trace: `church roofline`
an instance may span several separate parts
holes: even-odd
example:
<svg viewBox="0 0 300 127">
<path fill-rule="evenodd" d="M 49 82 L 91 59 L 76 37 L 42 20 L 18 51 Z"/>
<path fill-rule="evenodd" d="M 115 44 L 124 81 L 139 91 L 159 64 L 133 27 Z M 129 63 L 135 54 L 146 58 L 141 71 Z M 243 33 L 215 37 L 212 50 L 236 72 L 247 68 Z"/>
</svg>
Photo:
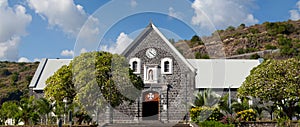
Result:
<svg viewBox="0 0 300 127">
<path fill-rule="evenodd" d="M 130 50 L 132 50 L 132 48 L 136 46 L 141 39 L 143 39 L 144 36 L 147 35 L 148 32 L 151 32 L 151 30 L 154 30 L 163 40 L 170 48 L 188 67 L 191 71 L 195 73 L 196 71 L 196 70 L 183 56 L 169 41 L 160 31 L 152 22 L 151 20 L 149 24 L 146 28 L 145 28 L 133 42 L 123 51 L 122 55 L 127 56 Z"/>
</svg>

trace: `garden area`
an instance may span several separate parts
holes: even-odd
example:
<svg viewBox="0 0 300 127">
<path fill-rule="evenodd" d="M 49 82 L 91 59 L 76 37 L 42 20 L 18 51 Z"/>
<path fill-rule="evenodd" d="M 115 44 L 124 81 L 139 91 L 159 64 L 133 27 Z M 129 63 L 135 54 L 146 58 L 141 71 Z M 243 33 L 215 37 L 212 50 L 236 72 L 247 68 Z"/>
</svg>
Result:
<svg viewBox="0 0 300 127">
<path fill-rule="evenodd" d="M 264 126 L 279 126 L 286 127 L 299 126 L 300 124 L 300 84 L 300 61 L 297 59 L 291 58 L 293 59 L 281 60 L 267 60 L 265 61 L 257 67 L 253 69 L 240 88 L 238 88 L 236 96 L 229 96 L 229 92 L 221 97 L 214 92 L 213 89 L 206 89 L 195 94 L 195 100 L 190 112 L 191 121 L 196 123 L 201 127 L 212 127 L 219 126 L 223 127 L 244 126 L 255 126 L 259 127 Z"/>
</svg>

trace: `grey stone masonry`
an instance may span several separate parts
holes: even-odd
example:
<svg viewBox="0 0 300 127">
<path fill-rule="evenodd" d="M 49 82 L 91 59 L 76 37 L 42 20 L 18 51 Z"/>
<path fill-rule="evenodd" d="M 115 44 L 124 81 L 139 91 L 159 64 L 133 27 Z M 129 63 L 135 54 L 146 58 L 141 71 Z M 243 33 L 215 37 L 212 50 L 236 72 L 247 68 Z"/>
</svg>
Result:
<svg viewBox="0 0 300 127">
<path fill-rule="evenodd" d="M 166 121 L 166 120 L 173 121 L 177 121 L 182 120 L 187 113 L 189 104 L 191 102 L 194 90 L 194 82 L 195 73 L 191 71 L 186 64 L 185 60 L 178 56 L 178 51 L 174 51 L 174 47 L 173 50 L 161 36 L 152 26 L 151 23 L 134 42 L 125 51 L 124 56 L 129 60 L 133 58 L 139 58 L 141 63 L 140 69 L 141 69 L 139 76 L 144 80 L 144 67 L 152 65 L 158 65 L 157 72 L 161 72 L 161 59 L 168 58 L 172 59 L 172 74 L 157 74 L 158 83 L 153 83 L 145 84 L 145 87 L 142 93 L 151 91 L 159 93 L 158 116 L 157 120 Z M 143 109 L 143 101 L 144 99 L 142 95 L 134 104 L 130 105 L 122 105 L 118 107 L 118 111 L 123 113 L 114 113 L 114 122 L 135 122 L 143 120 L 142 118 L 143 110 L 153 110 L 151 109 Z M 156 55 L 153 59 L 146 56 L 146 53 L 149 48 L 156 49 Z M 170 85 L 171 87 L 168 92 L 167 85 Z M 167 100 L 167 95 L 168 97 L 168 103 Z"/>
</svg>

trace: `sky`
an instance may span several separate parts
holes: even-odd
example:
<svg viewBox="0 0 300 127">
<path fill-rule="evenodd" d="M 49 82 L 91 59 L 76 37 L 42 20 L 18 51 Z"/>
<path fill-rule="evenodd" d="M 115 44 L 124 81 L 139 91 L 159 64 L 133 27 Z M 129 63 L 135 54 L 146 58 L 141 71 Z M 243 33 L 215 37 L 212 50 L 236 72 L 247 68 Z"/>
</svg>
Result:
<svg viewBox="0 0 300 127">
<path fill-rule="evenodd" d="M 121 53 L 124 48 L 131 43 L 146 26 L 151 22 L 160 29 L 167 38 L 172 38 L 176 40 L 182 40 L 189 39 L 194 35 L 204 36 L 209 35 L 214 31 L 218 29 L 225 29 L 229 26 L 238 26 L 242 23 L 248 25 L 261 24 L 264 22 L 274 22 L 300 19 L 300 0 L 0 0 L 0 61 L 32 62 L 41 60 L 43 58 L 65 58 L 69 59 L 84 52 L 98 50 L 109 51 L 113 53 Z"/>
</svg>

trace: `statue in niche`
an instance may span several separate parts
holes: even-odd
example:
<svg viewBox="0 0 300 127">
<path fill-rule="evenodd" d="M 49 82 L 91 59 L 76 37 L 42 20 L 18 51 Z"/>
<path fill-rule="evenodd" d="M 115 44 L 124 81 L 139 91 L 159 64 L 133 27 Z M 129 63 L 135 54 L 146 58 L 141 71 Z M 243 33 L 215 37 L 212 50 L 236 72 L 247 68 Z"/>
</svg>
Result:
<svg viewBox="0 0 300 127">
<path fill-rule="evenodd" d="M 148 72 L 148 76 L 147 79 L 149 80 L 153 80 L 153 70 L 151 68 Z"/>
</svg>

